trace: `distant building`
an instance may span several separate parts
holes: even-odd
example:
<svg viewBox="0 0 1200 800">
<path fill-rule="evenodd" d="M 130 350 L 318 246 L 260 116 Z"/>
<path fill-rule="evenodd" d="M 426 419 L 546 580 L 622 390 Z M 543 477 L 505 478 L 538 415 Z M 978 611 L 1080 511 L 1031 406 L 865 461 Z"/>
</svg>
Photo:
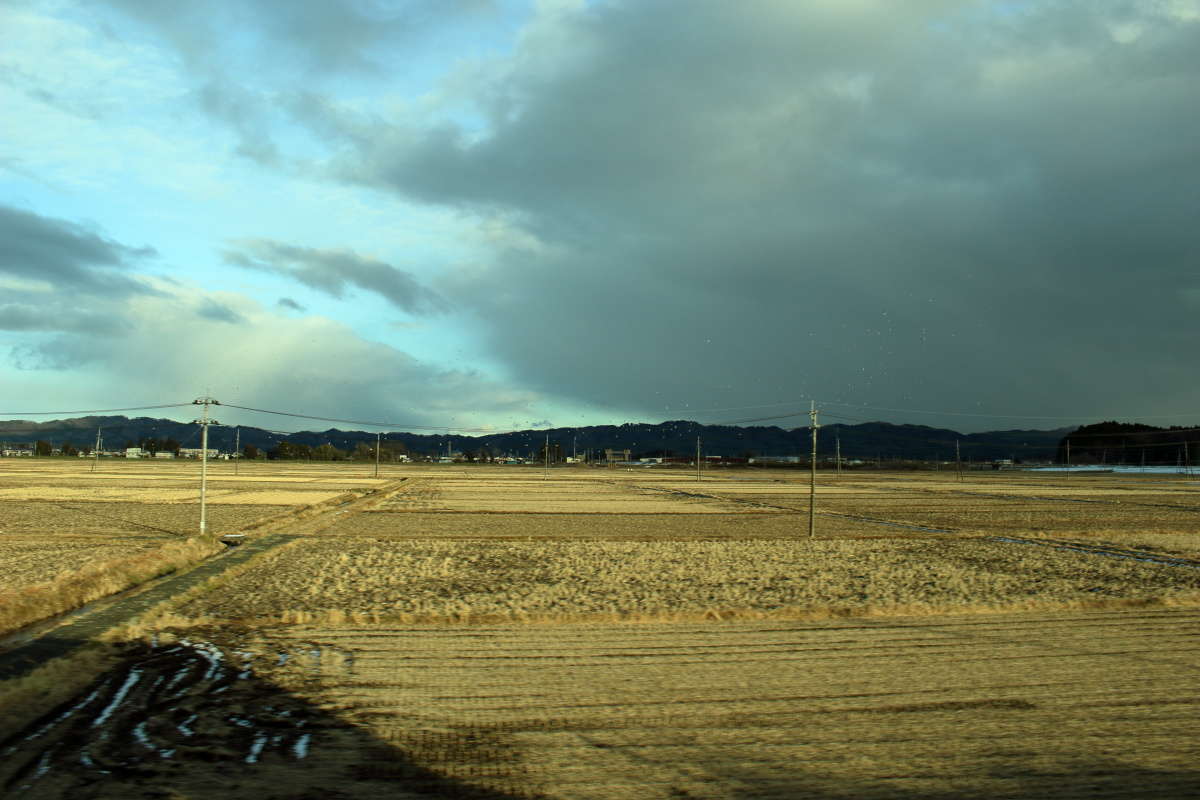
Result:
<svg viewBox="0 0 1200 800">
<path fill-rule="evenodd" d="M 203 448 L 182 448 L 178 451 L 181 458 L 199 458 L 203 452 Z M 207 458 L 214 459 L 218 457 L 219 453 L 218 449 L 211 448 L 207 450 Z"/>
<path fill-rule="evenodd" d="M 130 447 L 125 449 L 125 458 L 142 458 L 144 451 L 139 447 Z"/>
<path fill-rule="evenodd" d="M 175 454 L 169 451 L 159 451 L 153 454 L 156 459 L 171 459 L 175 458 Z"/>
</svg>

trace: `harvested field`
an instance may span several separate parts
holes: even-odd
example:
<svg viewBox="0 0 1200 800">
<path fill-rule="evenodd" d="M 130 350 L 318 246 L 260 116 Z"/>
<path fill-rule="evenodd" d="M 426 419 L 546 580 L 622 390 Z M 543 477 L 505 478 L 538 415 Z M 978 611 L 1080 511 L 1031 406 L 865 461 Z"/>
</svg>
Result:
<svg viewBox="0 0 1200 800">
<path fill-rule="evenodd" d="M 1 502 L 0 507 L 0 559 L 4 564 L 4 577 L 0 584 L 0 594 L 54 580 L 74 572 L 142 553 L 196 534 L 198 522 L 198 508 L 174 504 L 134 503 L 29 503 Z M 208 513 L 209 530 L 214 532 L 231 531 L 260 519 L 286 512 L 287 506 L 215 506 Z"/>
<path fill-rule="evenodd" d="M 124 535 L 191 535 L 197 531 L 199 513 L 197 504 L 63 502 L 44 501 L 40 502 L 0 502 L 0 542 L 13 535 L 40 537 L 49 541 L 66 534 L 76 535 L 83 534 L 101 536 Z M 286 505 L 255 505 L 221 504 L 209 509 L 207 516 L 210 529 L 216 531 L 234 530 L 261 518 L 281 514 L 293 508 Z"/>
<path fill-rule="evenodd" d="M 1050 550 L 1046 553 L 1021 544 L 978 540 L 947 541 L 939 539 L 676 542 L 448 542 L 436 540 L 379 541 L 326 539 L 300 543 L 268 554 L 222 587 L 179 608 L 183 616 L 230 618 L 300 618 L 299 612 L 373 615 L 382 618 L 424 620 L 491 618 L 571 619 L 575 615 L 662 618 L 745 613 L 842 614 L 889 610 L 1032 607 L 1114 600 L 1137 601 L 1200 598 L 1200 570 Z"/>
<path fill-rule="evenodd" d="M 807 517 L 779 512 L 761 513 L 748 509 L 735 514 L 596 514 L 576 513 L 546 514 L 523 513 L 450 514 L 431 512 L 409 512 L 369 511 L 333 525 L 324 535 L 344 537 L 471 539 L 519 539 L 552 540 L 590 539 L 654 541 L 689 539 L 730 539 L 793 538 L 807 533 Z M 872 534 L 843 520 L 831 519 L 823 531 L 847 536 Z"/>
<path fill-rule="evenodd" d="M 413 485 L 390 500 L 381 510 L 392 511 L 498 513 L 639 514 L 721 514 L 739 513 L 749 510 L 741 505 L 712 498 L 694 497 L 679 493 L 669 493 L 596 478 L 580 479 L 556 475 L 554 480 L 524 477 L 426 480 L 414 481 Z"/>
<path fill-rule="evenodd" d="M 150 630 L 175 627 L 175 633 L 131 648 L 126 663 L 1 749 L 0 786 L 28 797 L 241 796 L 644 798 L 1110 796 L 1189 796 L 1200 791 L 1194 748 L 1196 625 L 1200 618 L 1200 568 L 1156 555 L 1200 556 L 1200 487 L 1190 481 L 975 472 L 959 483 L 951 473 L 820 475 L 816 538 L 807 538 L 808 476 L 794 471 L 712 471 L 700 481 L 679 471 L 391 466 L 374 482 L 360 465 L 245 464 L 237 476 L 224 464 L 210 472 L 213 499 L 286 497 L 288 505 L 213 505 L 208 513 L 293 508 L 297 498 L 386 485 L 397 492 L 270 528 L 290 539 L 160 606 Z M 59 502 L 60 508 L 196 512 L 189 501 L 130 503 L 159 491 L 194 491 L 189 464 L 134 464 L 97 479 L 53 470 L 41 489 L 111 489 L 107 502 Z M 104 527 L 55 532 L 53 504 L 0 500 L 0 530 L 19 524 L 20 536 L 52 548 L 103 541 Z M 139 548 L 161 534 L 131 524 L 105 546 Z M 7 474 L 4 489 L 38 490 L 36 470 Z M 44 529 L 11 511 L 38 506 Z M 1105 542 L 1134 550 L 1099 552 Z"/>
<path fill-rule="evenodd" d="M 0 787 L 33 798 L 136 797 L 153 790 L 181 796 L 487 797 L 506 798 L 781 798 L 1185 797 L 1200 792 L 1193 733 L 1200 687 L 1191 632 L 1200 622 L 1195 610 L 1129 610 L 851 621 L 622 625 L 290 628 L 255 632 L 191 631 L 187 643 L 164 639 L 154 648 L 134 648 L 126 661 L 3 753 Z"/>
<path fill-rule="evenodd" d="M 0 503 L 14 501 L 115 502 L 180 503 L 199 504 L 198 489 L 190 488 L 92 487 L 26 487 L 22 488 L 0 488 Z M 207 493 L 207 502 L 216 505 L 228 504 L 245 505 L 306 505 L 321 502 L 338 495 L 337 491 L 318 492 L 286 489 L 256 490 L 223 489 L 210 487 Z"/>
</svg>

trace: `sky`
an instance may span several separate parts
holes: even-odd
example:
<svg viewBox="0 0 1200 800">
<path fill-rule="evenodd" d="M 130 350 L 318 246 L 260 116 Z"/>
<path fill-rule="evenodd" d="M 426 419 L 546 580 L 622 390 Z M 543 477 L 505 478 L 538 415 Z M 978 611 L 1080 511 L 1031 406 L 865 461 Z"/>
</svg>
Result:
<svg viewBox="0 0 1200 800">
<path fill-rule="evenodd" d="M 144 0 L 0 0 L 0 413 L 83 410 L 184 403 L 207 394 L 223 403 L 408 427 L 502 430 L 680 419 L 802 426 L 814 401 L 829 421 L 887 420 L 977 430 L 1056 427 L 1105 419 L 1184 425 L 1200 422 L 1200 386 L 1194 365 L 1200 318 L 1200 0 L 289 0 L 216 0 L 184 4 Z M 230 409 L 224 421 L 288 430 L 326 426 Z"/>
</svg>

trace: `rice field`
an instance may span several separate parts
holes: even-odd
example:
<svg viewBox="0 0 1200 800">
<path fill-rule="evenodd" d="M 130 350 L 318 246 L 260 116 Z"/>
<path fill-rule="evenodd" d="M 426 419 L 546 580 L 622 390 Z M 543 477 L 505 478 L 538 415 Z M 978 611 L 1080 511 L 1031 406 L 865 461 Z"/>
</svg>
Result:
<svg viewBox="0 0 1200 800">
<path fill-rule="evenodd" d="M 179 607 L 182 616 L 245 620 L 254 623 L 331 616 L 411 621 L 623 619 L 755 616 L 830 616 L 916 610 L 994 609 L 1127 601 L 1200 600 L 1200 570 L 1111 558 L 1081 559 L 1078 553 L 1056 550 L 1041 552 L 1022 544 L 971 539 L 811 540 L 653 541 L 492 542 L 339 540 L 331 537 L 315 542 L 298 542 L 264 556 L 214 590 Z"/>
<path fill-rule="evenodd" d="M 210 472 L 211 519 L 256 535 L 251 515 L 263 510 L 291 539 L 180 595 L 142 620 L 114 669 L 80 678 L 79 691 L 16 739 L 0 743 L 0 787 L 25 797 L 242 796 L 593 798 L 1184 796 L 1200 792 L 1194 740 L 1196 628 L 1200 613 L 1200 484 L 1181 477 L 1008 473 L 861 473 L 819 476 L 816 537 L 808 538 L 808 475 L 792 471 L 712 471 L 702 478 L 678 471 L 388 465 L 377 480 L 361 465 L 217 465 Z M 195 464 L 128 464 L 88 476 L 62 466 L 44 474 L 0 462 L 0 550 L 29 575 L 45 575 L 77 546 L 131 558 L 161 542 L 194 511 Z M 93 521 L 71 529 L 69 508 L 111 511 L 112 527 Z M 336 499 L 378 487 L 388 492 L 343 510 Z M 323 510 L 288 515 L 325 497 Z"/>
</svg>

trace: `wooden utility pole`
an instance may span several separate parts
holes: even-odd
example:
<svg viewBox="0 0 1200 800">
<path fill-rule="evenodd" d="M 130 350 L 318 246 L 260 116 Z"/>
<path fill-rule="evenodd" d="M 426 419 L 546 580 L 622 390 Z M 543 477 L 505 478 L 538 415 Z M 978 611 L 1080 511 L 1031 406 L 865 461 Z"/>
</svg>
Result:
<svg viewBox="0 0 1200 800">
<path fill-rule="evenodd" d="M 548 472 L 550 461 L 548 432 L 545 437 L 544 454 L 544 462 L 545 466 L 544 479 L 548 479 Z"/>
<path fill-rule="evenodd" d="M 1071 473 L 1071 445 L 1069 437 L 1066 442 L 1066 478 L 1068 481 Z"/>
<path fill-rule="evenodd" d="M 193 401 L 193 404 L 202 405 L 202 418 L 195 422 L 201 425 L 201 476 L 200 499 L 200 515 L 199 530 L 202 537 L 206 532 L 206 493 L 207 469 L 208 429 L 210 425 L 220 423 L 209 418 L 209 406 L 221 404 L 207 395 L 202 398 Z"/>
<path fill-rule="evenodd" d="M 698 482 L 702 481 L 701 472 L 701 441 L 700 436 L 697 436 L 696 443 L 696 476 Z"/>
<path fill-rule="evenodd" d="M 815 537 L 815 497 L 816 475 L 817 439 L 818 423 L 818 413 L 815 407 L 815 401 L 811 401 L 810 410 L 811 432 L 810 471 L 810 499 L 809 522 L 809 538 Z"/>
<path fill-rule="evenodd" d="M 235 467 L 235 475 L 238 474 L 240 460 L 242 455 L 240 445 L 240 426 L 235 429 L 235 449 L 234 453 Z"/>
<path fill-rule="evenodd" d="M 380 451 L 381 433 L 377 431 L 377 442 L 375 450 L 375 464 L 374 477 L 378 478 L 379 474 L 380 458 Z"/>
<path fill-rule="evenodd" d="M 101 428 L 98 426 L 96 441 L 93 453 L 93 461 L 91 471 L 94 472 L 97 465 L 102 442 L 101 433 Z"/>
<path fill-rule="evenodd" d="M 836 473 L 839 478 L 842 473 L 842 460 L 840 452 L 840 434 L 835 438 L 836 446 Z"/>
</svg>

